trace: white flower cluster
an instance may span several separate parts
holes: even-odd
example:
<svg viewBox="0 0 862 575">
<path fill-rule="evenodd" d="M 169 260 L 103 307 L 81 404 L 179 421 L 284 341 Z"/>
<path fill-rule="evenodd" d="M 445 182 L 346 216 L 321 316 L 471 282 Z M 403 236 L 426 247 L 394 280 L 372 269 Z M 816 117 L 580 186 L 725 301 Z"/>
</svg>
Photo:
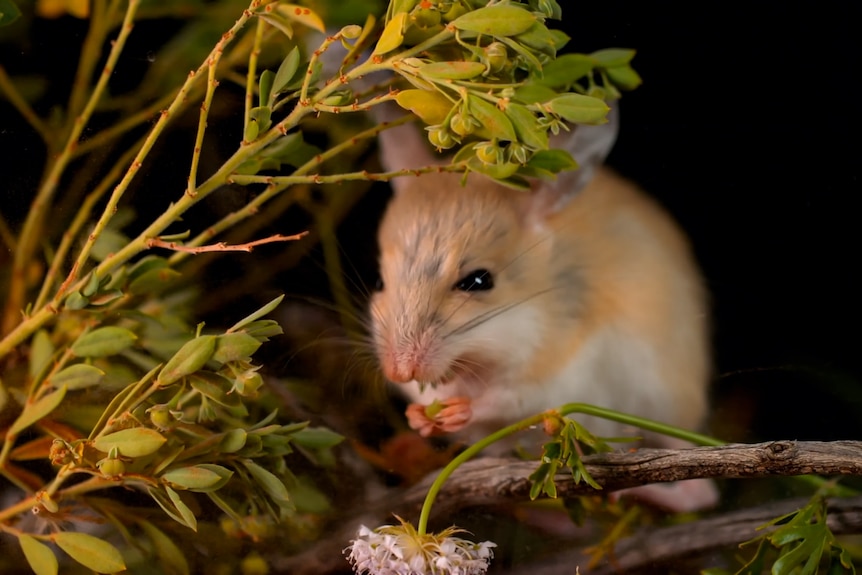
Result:
<svg viewBox="0 0 862 575">
<path fill-rule="evenodd" d="M 420 534 L 407 522 L 399 526 L 384 525 L 373 530 L 365 526 L 360 527 L 357 537 L 345 551 L 348 559 L 357 575 L 480 575 L 485 573 L 493 555 L 492 548 L 496 546 L 493 542 L 474 543 L 451 535 L 460 531 L 452 527 L 439 534 Z"/>
</svg>

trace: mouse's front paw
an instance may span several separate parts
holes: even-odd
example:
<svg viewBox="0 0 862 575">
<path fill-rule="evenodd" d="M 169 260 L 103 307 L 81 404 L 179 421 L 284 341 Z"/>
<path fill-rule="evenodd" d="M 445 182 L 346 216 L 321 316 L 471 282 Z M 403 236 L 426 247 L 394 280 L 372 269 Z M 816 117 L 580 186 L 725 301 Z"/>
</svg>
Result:
<svg viewBox="0 0 862 575">
<path fill-rule="evenodd" d="M 453 397 L 442 400 L 436 400 L 428 406 L 413 403 L 407 407 L 406 412 L 409 426 L 413 429 L 418 431 L 421 436 L 426 437 L 454 432 L 463 428 L 470 420 L 472 416 L 472 411 L 469 397 Z"/>
</svg>

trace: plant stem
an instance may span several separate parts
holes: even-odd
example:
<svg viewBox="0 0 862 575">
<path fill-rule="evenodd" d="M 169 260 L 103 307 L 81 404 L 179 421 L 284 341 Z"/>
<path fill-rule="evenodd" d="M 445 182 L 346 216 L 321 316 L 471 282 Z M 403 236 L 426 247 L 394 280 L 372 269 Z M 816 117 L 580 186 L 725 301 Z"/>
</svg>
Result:
<svg viewBox="0 0 862 575">
<path fill-rule="evenodd" d="M 515 433 L 540 424 L 548 417 L 580 413 L 634 426 L 638 428 L 685 440 L 697 445 L 716 446 L 725 444 L 714 438 L 647 419 L 583 403 L 568 403 L 556 409 L 534 415 L 503 428 L 480 440 L 463 451 L 441 470 L 429 489 L 422 507 L 418 524 L 418 534 L 425 535 L 431 510 L 434 500 L 445 482 L 458 467 L 490 445 Z"/>
<path fill-rule="evenodd" d="M 42 237 L 42 228 L 49 212 L 48 208 L 83 130 L 104 93 L 111 75 L 133 27 L 133 23 L 139 0 L 130 0 L 122 25 L 98 80 L 80 114 L 75 117 L 64 146 L 48 171 L 29 210 L 19 237 L 19 241 L 15 252 L 6 304 L 0 326 L 0 334 L 10 334 L 19 320 L 19 314 L 25 300 L 27 289 L 26 269 L 31 262 L 34 251 Z"/>
</svg>

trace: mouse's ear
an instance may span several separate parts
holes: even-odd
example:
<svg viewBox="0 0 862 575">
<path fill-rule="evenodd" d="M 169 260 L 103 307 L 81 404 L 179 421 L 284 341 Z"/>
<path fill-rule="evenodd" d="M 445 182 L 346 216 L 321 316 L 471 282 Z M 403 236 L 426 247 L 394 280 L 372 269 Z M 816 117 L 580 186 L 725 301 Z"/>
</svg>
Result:
<svg viewBox="0 0 862 575">
<path fill-rule="evenodd" d="M 381 164 L 386 171 L 395 171 L 422 167 L 441 163 L 440 159 L 434 156 L 430 148 L 424 132 L 415 122 L 405 124 L 386 129 L 381 132 L 378 138 L 379 157 Z M 389 122 L 401 118 L 407 112 L 392 102 L 386 102 L 371 108 L 374 121 L 380 123 Z M 392 178 L 391 185 L 397 194 L 410 184 L 411 176 Z"/>
<path fill-rule="evenodd" d="M 596 125 L 580 125 L 573 127 L 568 131 L 562 131 L 551 138 L 550 147 L 562 149 L 570 153 L 578 164 L 578 168 L 560 173 L 555 180 L 545 180 L 534 182 L 533 189 L 539 202 L 552 212 L 561 208 L 565 205 L 592 180 L 596 172 L 601 166 L 615 143 L 619 125 L 618 103 L 613 101 L 613 107 L 609 110 L 606 124 Z"/>
</svg>

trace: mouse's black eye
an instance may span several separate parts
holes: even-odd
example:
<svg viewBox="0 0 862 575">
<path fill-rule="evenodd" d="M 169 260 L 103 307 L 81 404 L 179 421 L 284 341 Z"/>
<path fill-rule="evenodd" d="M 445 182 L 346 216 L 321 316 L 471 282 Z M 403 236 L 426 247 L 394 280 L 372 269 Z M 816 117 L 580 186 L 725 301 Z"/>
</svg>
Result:
<svg viewBox="0 0 862 575">
<path fill-rule="evenodd" d="M 472 271 L 459 280 L 453 288 L 462 291 L 480 291 L 489 290 L 494 287 L 493 277 L 489 271 L 485 269 L 478 269 Z"/>
<path fill-rule="evenodd" d="M 383 278 L 378 276 L 375 280 L 373 288 L 373 291 L 378 292 L 383 291 L 384 287 L 384 284 L 382 279 Z"/>
</svg>

